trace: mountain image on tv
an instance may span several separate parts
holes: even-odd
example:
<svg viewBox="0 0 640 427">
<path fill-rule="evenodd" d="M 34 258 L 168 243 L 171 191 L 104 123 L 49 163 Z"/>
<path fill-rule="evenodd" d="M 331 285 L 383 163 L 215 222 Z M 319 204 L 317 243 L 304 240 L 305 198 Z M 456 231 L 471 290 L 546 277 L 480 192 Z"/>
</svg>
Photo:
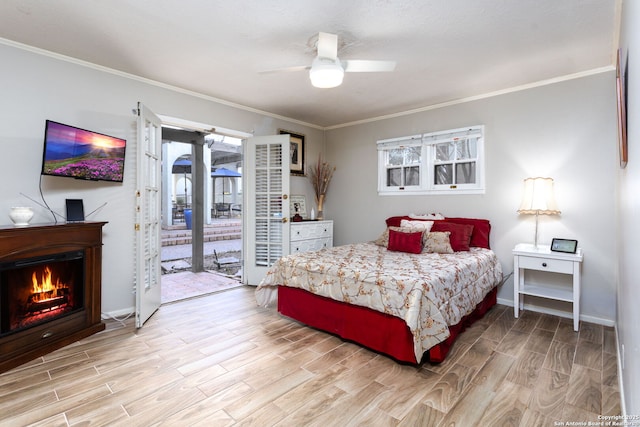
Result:
<svg viewBox="0 0 640 427">
<path fill-rule="evenodd" d="M 45 136 L 45 148 L 42 173 L 46 175 L 64 176 L 88 180 L 102 180 L 122 182 L 123 178 L 126 141 L 121 139 L 77 128 L 54 122 L 48 120 Z"/>
</svg>

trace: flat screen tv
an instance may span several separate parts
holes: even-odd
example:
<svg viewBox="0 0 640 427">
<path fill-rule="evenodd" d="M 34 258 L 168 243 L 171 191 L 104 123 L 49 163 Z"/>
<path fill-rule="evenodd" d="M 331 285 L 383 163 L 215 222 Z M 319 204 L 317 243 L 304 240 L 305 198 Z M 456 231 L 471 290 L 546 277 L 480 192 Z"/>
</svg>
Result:
<svg viewBox="0 0 640 427">
<path fill-rule="evenodd" d="M 123 182 L 126 140 L 47 120 L 45 129 L 44 150 L 42 168 L 42 175 L 69 177 L 85 180 Z"/>
</svg>

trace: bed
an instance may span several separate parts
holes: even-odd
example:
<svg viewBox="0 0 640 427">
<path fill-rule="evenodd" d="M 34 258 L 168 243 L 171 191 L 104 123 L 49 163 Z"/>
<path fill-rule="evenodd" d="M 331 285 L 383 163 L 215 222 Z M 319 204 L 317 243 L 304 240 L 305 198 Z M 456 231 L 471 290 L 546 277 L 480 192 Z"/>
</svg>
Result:
<svg viewBox="0 0 640 427">
<path fill-rule="evenodd" d="M 381 237 L 374 242 L 357 243 L 281 257 L 270 269 L 256 291 L 257 303 L 266 306 L 276 303 L 280 313 L 312 327 L 326 331 L 390 356 L 398 361 L 418 364 L 424 361 L 441 362 L 458 334 L 496 303 L 496 288 L 502 279 L 502 270 L 496 255 L 489 247 L 490 223 L 485 219 L 449 218 L 432 221 L 404 216 L 387 218 L 387 228 Z"/>
</svg>

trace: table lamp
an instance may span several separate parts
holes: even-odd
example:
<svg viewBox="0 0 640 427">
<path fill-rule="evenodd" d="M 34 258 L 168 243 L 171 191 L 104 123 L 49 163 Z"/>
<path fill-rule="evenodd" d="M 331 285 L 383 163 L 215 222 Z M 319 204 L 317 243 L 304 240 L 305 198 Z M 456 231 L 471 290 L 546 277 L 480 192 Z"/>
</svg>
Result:
<svg viewBox="0 0 640 427">
<path fill-rule="evenodd" d="M 556 204 L 553 191 L 553 178 L 535 177 L 537 178 L 528 178 L 524 180 L 524 190 L 522 202 L 517 212 L 520 214 L 536 215 L 536 220 L 534 242 L 534 246 L 538 248 L 538 219 L 539 215 L 558 215 L 561 213 Z"/>
</svg>

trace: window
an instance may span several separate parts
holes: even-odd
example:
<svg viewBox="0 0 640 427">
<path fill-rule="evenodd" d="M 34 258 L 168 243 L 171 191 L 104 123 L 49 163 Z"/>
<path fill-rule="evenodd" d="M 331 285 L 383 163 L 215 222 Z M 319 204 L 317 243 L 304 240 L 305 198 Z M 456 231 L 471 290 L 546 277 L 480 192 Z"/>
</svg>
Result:
<svg viewBox="0 0 640 427">
<path fill-rule="evenodd" d="M 382 172 L 384 185 L 389 188 L 399 189 L 402 188 L 419 188 L 421 184 L 421 169 L 424 156 L 421 139 L 421 135 L 412 137 L 390 140 L 385 141 L 384 148 L 380 151 L 381 161 L 384 166 L 384 171 Z"/>
<path fill-rule="evenodd" d="M 484 161 L 483 157 L 484 139 L 484 126 L 457 129 L 378 141 L 379 174 L 378 187 L 379 194 L 479 194 L 484 193 Z"/>
</svg>

